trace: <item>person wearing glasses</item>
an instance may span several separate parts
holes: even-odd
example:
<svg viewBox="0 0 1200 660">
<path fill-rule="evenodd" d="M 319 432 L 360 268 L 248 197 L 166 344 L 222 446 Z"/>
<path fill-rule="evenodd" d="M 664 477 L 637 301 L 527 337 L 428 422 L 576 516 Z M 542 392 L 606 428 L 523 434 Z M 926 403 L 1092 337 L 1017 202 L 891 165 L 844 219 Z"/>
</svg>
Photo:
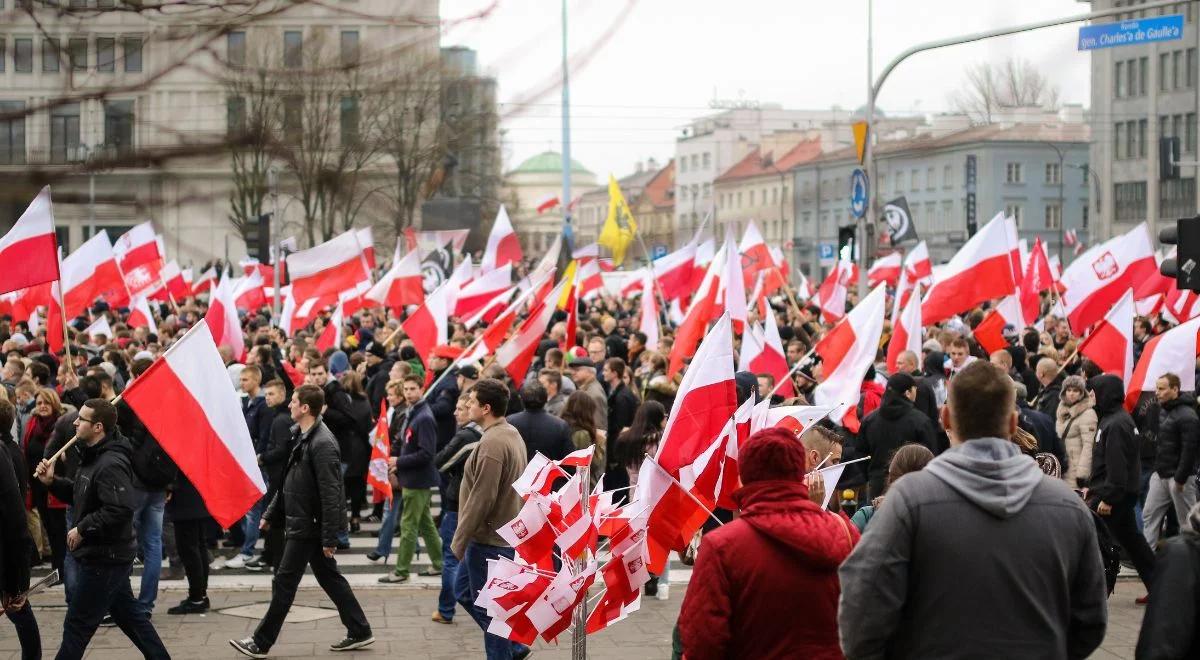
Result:
<svg viewBox="0 0 1200 660">
<path fill-rule="evenodd" d="M 93 398 L 84 403 L 75 422 L 75 432 L 82 447 L 80 465 L 74 479 L 56 477 L 54 463 L 45 458 L 40 463 L 35 474 L 56 498 L 73 502 L 74 524 L 67 533 L 67 546 L 80 568 L 64 622 L 62 642 L 57 656 L 59 660 L 81 658 L 104 615 L 108 613 L 144 656 L 151 659 L 170 658 L 146 610 L 131 592 L 130 577 L 137 546 L 133 525 L 134 495 L 130 444 L 116 431 L 116 409 L 107 399 Z"/>
</svg>

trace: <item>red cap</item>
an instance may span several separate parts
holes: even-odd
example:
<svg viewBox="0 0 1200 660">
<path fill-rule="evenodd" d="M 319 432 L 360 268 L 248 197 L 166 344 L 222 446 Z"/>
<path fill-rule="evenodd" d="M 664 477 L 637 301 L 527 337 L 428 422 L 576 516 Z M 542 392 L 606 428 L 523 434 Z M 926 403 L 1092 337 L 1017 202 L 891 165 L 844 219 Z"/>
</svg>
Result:
<svg viewBox="0 0 1200 660">
<path fill-rule="evenodd" d="M 463 354 L 463 349 L 449 345 L 437 345 L 433 350 L 431 354 L 432 356 L 452 360 L 459 358 Z"/>
</svg>

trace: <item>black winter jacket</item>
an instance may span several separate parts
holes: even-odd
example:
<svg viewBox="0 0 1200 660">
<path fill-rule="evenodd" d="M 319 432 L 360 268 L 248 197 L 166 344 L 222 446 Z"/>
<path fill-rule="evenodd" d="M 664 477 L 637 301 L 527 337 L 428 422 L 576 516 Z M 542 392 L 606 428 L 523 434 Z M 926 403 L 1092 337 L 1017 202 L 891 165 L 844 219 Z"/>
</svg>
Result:
<svg viewBox="0 0 1200 660">
<path fill-rule="evenodd" d="M 563 420 L 548 413 L 543 409 L 529 409 L 507 417 L 507 421 L 518 430 L 525 444 L 528 456 L 533 457 L 536 451 L 553 460 L 561 460 L 576 449 L 570 437 L 571 433 L 569 425 Z"/>
<path fill-rule="evenodd" d="M 446 485 L 444 489 L 441 506 L 442 511 L 457 512 L 459 504 L 459 492 L 466 462 L 478 445 L 481 438 L 481 432 L 476 424 L 472 423 L 460 428 L 445 448 L 438 453 L 435 458 L 435 464 L 437 468 L 446 478 Z"/>
<path fill-rule="evenodd" d="M 60 500 L 73 502 L 76 526 L 82 537 L 82 543 L 71 553 L 77 561 L 116 564 L 132 562 L 136 555 L 136 539 L 133 526 L 135 496 L 131 463 L 132 449 L 127 440 L 114 430 L 93 447 L 83 446 L 80 451 L 81 458 L 78 471 L 73 479 L 56 476 L 49 491 Z"/>
<path fill-rule="evenodd" d="M 292 427 L 293 447 L 283 473 L 281 488 L 272 499 L 264 515 L 271 526 L 282 525 L 285 538 L 319 540 L 323 547 L 336 547 L 339 533 L 347 530 L 346 500 L 340 465 L 341 461 L 337 441 L 319 416 L 307 433 L 301 433 L 298 423 Z"/>
<path fill-rule="evenodd" d="M 1060 400 L 1062 384 L 1065 379 L 1065 374 L 1059 374 L 1052 382 L 1042 388 L 1037 394 L 1034 401 L 1034 408 L 1047 415 L 1052 419 L 1055 418 Z"/>
<path fill-rule="evenodd" d="M 436 488 L 441 484 L 434 462 L 437 451 L 437 426 L 427 400 L 420 400 L 399 417 L 402 422 L 399 432 L 395 435 L 391 449 L 392 455 L 397 457 L 396 466 L 396 478 L 401 488 L 418 489 Z"/>
<path fill-rule="evenodd" d="M 914 407 L 913 403 L 901 394 L 890 390 L 885 392 L 880 407 L 864 418 L 855 441 L 858 455 L 871 457 L 868 462 L 867 471 L 871 499 L 880 496 L 883 492 L 891 459 L 895 451 L 905 444 L 920 443 L 936 453 L 936 433 L 928 418 Z"/>
<path fill-rule="evenodd" d="M 323 388 L 326 405 L 326 409 L 322 415 L 322 419 L 338 444 L 341 460 L 348 461 L 352 453 L 356 428 L 351 398 L 338 381 L 331 379 Z"/>
<path fill-rule="evenodd" d="M 618 437 L 620 432 L 631 425 L 637 409 L 640 403 L 637 397 L 624 383 L 620 383 L 608 396 L 608 437 Z"/>
<path fill-rule="evenodd" d="M 1113 505 L 1137 494 L 1140 488 L 1140 468 L 1139 441 L 1133 419 L 1123 408 L 1124 388 L 1121 378 L 1112 375 L 1102 374 L 1091 379 L 1087 386 L 1093 391 L 1096 399 L 1095 409 L 1099 417 L 1097 439 L 1093 447 L 1092 474 L 1089 483 L 1089 504 L 1093 506 L 1100 501 Z"/>
<path fill-rule="evenodd" d="M 1195 475 L 1198 435 L 1200 435 L 1200 422 L 1195 407 L 1195 398 L 1190 394 L 1185 393 L 1159 406 L 1159 418 L 1157 434 L 1157 449 L 1153 464 L 1154 471 L 1162 478 L 1173 478 L 1178 484 L 1184 484 Z"/>
<path fill-rule="evenodd" d="M 267 478 L 269 488 L 278 489 L 282 483 L 283 472 L 292 449 L 292 427 L 294 423 L 290 416 L 288 405 L 284 403 L 271 409 L 273 413 L 268 443 L 261 455 L 261 466 Z"/>
<path fill-rule="evenodd" d="M 364 477 L 367 471 L 370 457 L 370 441 L 373 417 L 368 400 L 363 396 L 351 395 L 350 411 L 355 424 L 348 454 L 343 454 L 342 460 L 348 464 L 347 475 L 360 477 Z"/>
<path fill-rule="evenodd" d="M 1185 532 L 1164 542 L 1159 548 L 1152 587 L 1155 598 L 1148 603 L 1137 644 L 1135 657 L 1139 660 L 1169 660 L 1200 657 L 1200 553 L 1200 533 Z"/>
<path fill-rule="evenodd" d="M 166 504 L 166 509 L 173 521 L 186 521 L 203 520 L 209 518 L 209 513 L 202 497 L 194 485 L 181 471 L 175 481 L 170 499 Z"/>
<path fill-rule="evenodd" d="M 23 460 L 20 465 L 14 463 L 14 458 L 20 455 L 19 449 L 10 441 L 0 438 L 5 447 L 0 447 L 0 592 L 7 594 L 18 594 L 29 588 L 30 570 L 28 552 L 30 545 L 24 503 L 24 495 L 21 485 L 20 473 L 23 468 Z"/>
<path fill-rule="evenodd" d="M 1038 410 L 1031 408 L 1023 401 L 1018 398 L 1017 404 L 1018 410 L 1018 421 L 1020 428 L 1028 432 L 1037 439 L 1039 452 L 1052 453 L 1058 460 L 1063 471 L 1068 468 L 1068 457 L 1064 440 L 1058 436 L 1053 416 L 1048 417 Z"/>
<path fill-rule="evenodd" d="M 436 423 L 437 433 L 437 447 L 439 451 L 444 448 L 456 432 L 457 427 L 454 412 L 460 393 L 457 383 L 457 368 L 441 379 L 433 390 L 427 393 L 426 398 L 431 412 Z"/>
</svg>

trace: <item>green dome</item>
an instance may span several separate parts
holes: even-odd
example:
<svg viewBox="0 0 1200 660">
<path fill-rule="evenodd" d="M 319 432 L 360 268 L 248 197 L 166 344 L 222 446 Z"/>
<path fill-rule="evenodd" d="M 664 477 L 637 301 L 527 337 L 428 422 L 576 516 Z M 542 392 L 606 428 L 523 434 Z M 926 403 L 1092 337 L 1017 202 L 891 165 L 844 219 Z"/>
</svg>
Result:
<svg viewBox="0 0 1200 660">
<path fill-rule="evenodd" d="M 547 151 L 529 158 L 518 166 L 512 173 L 560 173 L 562 169 L 562 154 L 552 151 Z M 571 167 L 572 172 L 591 175 L 592 173 L 572 158 Z"/>
</svg>

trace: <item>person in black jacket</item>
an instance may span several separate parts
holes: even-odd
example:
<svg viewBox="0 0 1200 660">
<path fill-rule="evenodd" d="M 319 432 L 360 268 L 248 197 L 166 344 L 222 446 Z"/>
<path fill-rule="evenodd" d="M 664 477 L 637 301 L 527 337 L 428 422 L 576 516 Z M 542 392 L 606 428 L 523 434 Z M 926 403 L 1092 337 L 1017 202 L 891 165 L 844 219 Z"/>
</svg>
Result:
<svg viewBox="0 0 1200 660">
<path fill-rule="evenodd" d="M 442 449 L 454 435 L 457 428 L 454 411 L 460 393 L 458 385 L 457 370 L 451 363 L 462 353 L 462 349 L 447 345 L 436 346 L 429 359 L 430 367 L 434 374 L 428 382 L 437 381 L 425 396 L 437 425 L 437 449 Z M 442 375 L 449 368 L 451 373 Z"/>
<path fill-rule="evenodd" d="M 540 382 L 535 381 L 526 385 L 521 389 L 520 394 L 524 410 L 507 417 L 508 422 L 516 428 L 524 441 L 528 456 L 534 456 L 537 451 L 553 460 L 560 460 L 577 449 L 571 440 L 571 429 L 567 422 L 545 411 L 548 394 L 545 388 Z"/>
<path fill-rule="evenodd" d="M 870 499 L 878 498 L 883 492 L 892 455 L 901 446 L 911 443 L 919 443 L 933 452 L 936 446 L 936 434 L 928 419 L 914 408 L 913 402 L 917 394 L 916 380 L 906 373 L 899 373 L 889 377 L 880 407 L 864 418 L 856 442 L 858 455 L 871 456 L 867 468 Z"/>
<path fill-rule="evenodd" d="M 435 457 L 435 465 L 445 478 L 446 485 L 442 495 L 442 518 L 439 529 L 443 550 L 443 563 L 442 584 L 438 600 L 438 608 L 432 616 L 434 622 L 446 624 L 452 623 L 457 602 L 454 591 L 455 574 L 459 563 L 452 551 L 451 544 L 457 525 L 460 487 L 466 463 L 481 439 L 482 432 L 479 426 L 470 420 L 466 396 L 460 396 L 455 411 L 456 419 L 460 426 L 454 437 Z"/>
<path fill-rule="evenodd" d="M 39 629 L 32 607 L 23 594 L 29 588 L 30 580 L 29 552 L 31 544 L 27 526 L 24 500 L 30 486 L 24 477 L 28 475 L 20 448 L 12 441 L 11 429 L 15 415 L 15 407 L 7 401 L 0 400 L 0 459 L 0 605 L 14 625 L 22 650 L 22 660 L 36 660 L 41 658 L 41 642 Z"/>
<path fill-rule="evenodd" d="M 330 646 L 331 651 L 349 651 L 374 643 L 370 625 L 352 590 L 333 559 L 338 543 L 338 536 L 346 527 L 345 502 L 337 441 L 319 416 L 326 402 L 320 387 L 307 384 L 294 390 L 289 410 L 293 421 L 294 446 L 284 470 L 281 487 L 269 503 L 261 524 L 264 528 L 279 526 L 284 528 L 285 542 L 272 585 L 272 596 L 269 609 L 251 637 L 229 641 L 234 648 L 248 657 L 265 658 L 277 639 L 307 565 L 311 566 L 318 583 L 337 608 L 348 635 L 340 642 Z"/>
<path fill-rule="evenodd" d="M 339 378 L 344 391 L 350 396 L 350 414 L 355 424 L 348 454 L 343 457 L 347 467 L 344 481 L 350 505 L 350 529 L 351 533 L 360 531 L 360 516 L 366 501 L 366 477 L 370 456 L 370 438 L 373 422 L 373 412 L 368 401 L 361 374 L 351 371 L 346 371 Z"/>
<path fill-rule="evenodd" d="M 1057 409 L 1060 401 L 1062 385 L 1066 376 L 1053 359 L 1047 357 L 1038 361 L 1036 371 L 1036 377 L 1040 386 L 1033 403 L 1034 408 L 1053 419 L 1057 413 Z"/>
<path fill-rule="evenodd" d="M 322 389 L 326 404 L 325 410 L 321 415 L 322 420 L 338 443 L 341 465 L 340 469 L 343 479 L 349 466 L 347 462 L 353 450 L 356 425 L 351 407 L 352 400 L 338 380 L 330 377 L 327 365 L 320 361 L 309 361 L 306 384 L 312 384 Z M 350 549 L 348 529 L 338 535 L 338 549 Z"/>
<path fill-rule="evenodd" d="M 1030 407 L 1020 395 L 1021 389 L 1017 383 L 1018 395 L 1016 401 L 1019 426 L 1037 439 L 1039 452 L 1053 454 L 1059 462 L 1062 471 L 1067 471 L 1069 459 L 1066 450 L 1065 442 L 1058 436 L 1053 417 L 1048 417 L 1040 411 Z"/>
<path fill-rule="evenodd" d="M 412 558 L 416 549 L 418 535 L 423 539 L 433 567 L 421 575 L 440 575 L 442 571 L 442 552 L 441 541 L 431 511 L 433 489 L 440 485 L 440 478 L 434 464 L 434 458 L 437 452 L 437 427 L 427 399 L 422 397 L 422 380 L 414 375 L 409 375 L 403 379 L 402 392 L 407 408 L 391 447 L 390 469 L 394 475 L 393 488 L 400 487 L 404 506 L 400 514 L 400 536 L 394 570 L 379 578 L 380 583 L 399 583 L 408 581 Z"/>
<path fill-rule="evenodd" d="M 1159 404 L 1159 418 L 1157 432 L 1157 447 L 1143 507 L 1143 533 L 1151 549 L 1157 546 L 1168 509 L 1173 505 L 1181 530 L 1188 530 L 1188 513 L 1197 500 L 1195 480 L 1198 436 L 1200 436 L 1200 420 L 1197 415 L 1195 398 L 1191 393 L 1180 393 L 1180 379 L 1175 373 L 1166 373 L 1157 379 L 1155 394 Z"/>
<path fill-rule="evenodd" d="M 133 527 L 134 494 L 130 444 L 117 431 L 115 407 L 104 398 L 86 400 L 75 422 L 76 436 L 84 445 L 78 472 L 73 480 L 55 476 L 55 464 L 43 458 L 35 475 L 60 499 L 73 502 L 74 524 L 67 534 L 68 548 L 81 567 L 63 625 L 63 636 L 57 658 L 81 658 L 104 615 L 108 613 L 146 658 L 170 658 L 143 605 L 133 597 L 129 579 L 137 549 Z"/>
<path fill-rule="evenodd" d="M 282 380 L 276 379 L 267 383 L 263 388 L 265 401 L 267 405 L 270 428 L 267 441 L 258 459 L 268 486 L 265 499 L 268 504 L 282 484 L 283 471 L 292 448 L 292 438 L 291 427 L 293 423 L 290 416 L 285 384 Z M 264 550 L 260 556 L 246 563 L 246 568 L 250 570 L 262 570 L 265 566 L 278 567 L 278 556 L 283 544 L 283 529 L 270 527 L 263 532 Z"/>
<path fill-rule="evenodd" d="M 1142 622 L 1135 653 L 1138 660 L 1168 660 L 1200 657 L 1200 542 L 1200 534 L 1193 530 L 1200 529 L 1200 505 L 1192 507 L 1187 518 L 1186 531 L 1162 544 L 1158 550 L 1154 582 L 1152 588 L 1156 598 L 1149 602 Z"/>
<path fill-rule="evenodd" d="M 607 432 L 609 437 L 617 438 L 621 432 L 631 424 L 640 402 L 637 397 L 624 383 L 622 377 L 626 369 L 626 363 L 620 358 L 610 358 L 605 361 L 601 371 L 601 376 L 607 385 L 608 395 Z"/>
<path fill-rule="evenodd" d="M 1097 439 L 1093 447 L 1092 474 L 1089 480 L 1089 487 L 1084 492 L 1086 501 L 1105 521 L 1114 538 L 1126 551 L 1146 588 L 1150 590 L 1155 564 L 1154 555 L 1142 534 L 1137 531 L 1134 508 L 1138 500 L 1140 465 L 1138 436 L 1132 418 L 1123 408 L 1124 387 L 1121 379 L 1113 375 L 1104 374 L 1093 378 L 1087 383 L 1096 400 L 1095 409 L 1099 417 Z M 1141 598 L 1138 603 L 1144 603 L 1146 598 Z"/>
</svg>

